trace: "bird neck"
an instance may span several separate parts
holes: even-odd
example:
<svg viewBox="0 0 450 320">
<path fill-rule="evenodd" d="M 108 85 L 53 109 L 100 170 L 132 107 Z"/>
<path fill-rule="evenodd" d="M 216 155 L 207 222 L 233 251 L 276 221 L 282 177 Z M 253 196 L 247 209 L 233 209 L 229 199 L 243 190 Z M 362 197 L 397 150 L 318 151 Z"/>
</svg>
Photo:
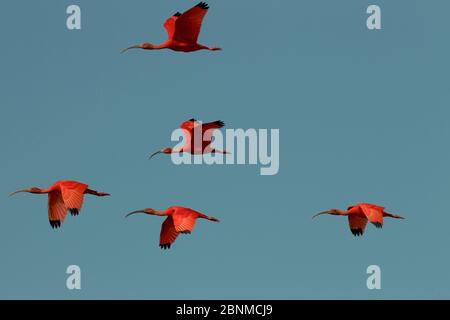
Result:
<svg viewBox="0 0 450 320">
<path fill-rule="evenodd" d="M 153 210 L 152 214 L 158 216 L 167 216 L 168 214 L 167 210 L 160 211 L 156 210 Z"/>
<path fill-rule="evenodd" d="M 54 190 L 50 188 L 44 189 L 37 188 L 33 188 L 29 190 L 30 193 L 35 194 L 47 194 Z"/>
<path fill-rule="evenodd" d="M 183 147 L 176 149 L 170 148 L 164 149 L 166 150 L 162 152 L 169 154 L 176 153 L 182 153 L 183 151 Z"/>
<path fill-rule="evenodd" d="M 159 212 L 161 216 L 169 216 L 173 214 L 177 211 L 177 207 L 173 206 L 171 206 L 164 210 Z"/>
<path fill-rule="evenodd" d="M 158 50 L 167 48 L 167 43 L 157 44 L 148 43 L 144 43 L 143 45 L 142 43 L 142 49 L 147 50 Z"/>
</svg>

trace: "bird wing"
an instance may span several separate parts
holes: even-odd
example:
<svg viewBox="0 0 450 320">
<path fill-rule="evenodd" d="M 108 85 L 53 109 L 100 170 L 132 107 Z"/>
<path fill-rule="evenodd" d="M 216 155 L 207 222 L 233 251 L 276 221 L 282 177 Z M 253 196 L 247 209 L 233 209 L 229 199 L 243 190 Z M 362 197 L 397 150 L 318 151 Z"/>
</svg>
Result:
<svg viewBox="0 0 450 320">
<path fill-rule="evenodd" d="M 183 149 L 187 146 L 191 146 L 193 140 L 192 135 L 193 137 L 193 133 L 192 130 L 184 129 L 182 129 L 182 130 L 184 134 L 184 145 Z"/>
<path fill-rule="evenodd" d="M 174 223 L 175 228 L 177 232 L 184 233 L 190 233 L 193 231 L 196 221 L 197 218 L 199 214 L 195 211 L 191 209 L 185 208 L 180 209 L 182 208 L 176 210 L 172 216 Z"/>
<path fill-rule="evenodd" d="M 350 229 L 353 235 L 358 236 L 362 235 L 364 232 L 368 221 L 367 218 L 362 217 L 355 215 L 348 215 L 348 218 Z"/>
<path fill-rule="evenodd" d="M 179 233 L 175 230 L 174 222 L 171 216 L 168 216 L 164 221 L 162 225 L 160 236 L 160 247 L 165 249 L 170 248 L 171 244 L 175 241 Z"/>
<path fill-rule="evenodd" d="M 175 31 L 173 35 L 173 40 L 183 42 L 193 43 L 197 43 L 198 37 L 200 32 L 203 19 L 207 12 L 209 8 L 207 4 L 203 2 L 201 2 L 195 6 L 182 14 L 176 21 L 175 26 Z"/>
<path fill-rule="evenodd" d="M 175 27 L 176 21 L 180 15 L 182 14 L 178 12 L 174 14 L 174 15 L 167 19 L 165 23 L 164 22 L 164 27 L 166 30 L 168 34 L 168 38 L 170 41 L 173 37 L 175 31 Z"/>
<path fill-rule="evenodd" d="M 203 142 L 207 144 L 208 145 L 211 143 L 213 135 L 215 130 L 224 127 L 225 123 L 224 122 L 219 120 L 220 121 L 216 121 L 208 123 L 202 125 L 202 128 Z"/>
<path fill-rule="evenodd" d="M 50 224 L 52 228 L 56 228 L 60 227 L 64 220 L 67 212 L 67 208 L 64 202 L 61 192 L 58 190 L 54 190 L 48 194 L 48 215 Z"/>
<path fill-rule="evenodd" d="M 184 146 L 188 146 L 193 150 L 195 149 L 194 142 L 194 129 L 199 126 L 201 125 L 201 123 L 195 119 L 191 119 L 184 122 L 180 125 L 180 129 L 182 129 L 185 135 Z M 200 139 L 199 143 L 201 144 L 201 137 L 199 137 Z M 199 133 L 202 134 L 202 132 Z"/>
<path fill-rule="evenodd" d="M 61 191 L 63 200 L 67 208 L 72 209 L 79 211 L 83 205 L 83 201 L 84 193 L 88 187 L 88 185 L 81 183 L 69 181 L 70 182 L 65 182 L 60 184 Z"/>
<path fill-rule="evenodd" d="M 381 228 L 383 224 L 383 213 L 384 207 L 377 206 L 368 204 L 361 204 L 360 207 L 367 219 L 378 228 Z"/>
<path fill-rule="evenodd" d="M 197 126 L 202 124 L 194 118 L 191 119 L 184 122 L 180 125 L 180 128 L 186 130 L 191 131 Z"/>
</svg>

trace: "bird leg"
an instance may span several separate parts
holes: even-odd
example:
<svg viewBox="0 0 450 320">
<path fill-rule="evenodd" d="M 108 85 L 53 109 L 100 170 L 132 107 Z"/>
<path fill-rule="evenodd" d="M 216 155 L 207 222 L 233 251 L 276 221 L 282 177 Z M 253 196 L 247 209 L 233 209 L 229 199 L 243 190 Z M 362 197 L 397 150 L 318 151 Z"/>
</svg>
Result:
<svg viewBox="0 0 450 320">
<path fill-rule="evenodd" d="M 231 153 L 225 150 L 213 149 L 211 151 L 212 154 L 218 153 L 216 154 L 231 154 Z"/>
<path fill-rule="evenodd" d="M 102 192 L 98 192 L 94 190 L 88 189 L 86 189 L 85 194 L 89 194 L 101 197 L 105 196 L 109 196 L 110 194 Z"/>
</svg>

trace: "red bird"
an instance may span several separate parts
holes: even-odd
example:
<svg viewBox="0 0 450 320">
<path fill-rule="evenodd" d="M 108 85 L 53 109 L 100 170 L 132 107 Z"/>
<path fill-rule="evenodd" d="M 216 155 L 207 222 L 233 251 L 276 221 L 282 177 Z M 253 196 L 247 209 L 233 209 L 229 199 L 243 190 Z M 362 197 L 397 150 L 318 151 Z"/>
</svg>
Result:
<svg viewBox="0 0 450 320">
<path fill-rule="evenodd" d="M 216 218 L 207 216 L 201 213 L 191 209 L 177 206 L 172 206 L 163 211 L 158 211 L 150 208 L 134 211 L 126 215 L 126 217 L 138 213 L 142 213 L 159 216 L 167 216 L 162 225 L 160 236 L 160 247 L 163 249 L 169 249 L 180 233 L 185 234 L 190 234 L 193 230 L 197 219 L 200 218 L 216 222 L 220 222 Z"/>
<path fill-rule="evenodd" d="M 150 156 L 150 160 L 154 156 L 161 153 L 167 154 L 178 153 L 182 153 L 184 152 L 192 154 L 219 153 L 223 154 L 227 154 L 229 152 L 222 150 L 215 149 L 209 146 L 212 142 L 214 130 L 221 128 L 225 125 L 223 121 L 216 121 L 208 123 L 203 124 L 199 122 L 195 119 L 191 119 L 184 122 L 179 126 L 183 131 L 185 135 L 185 145 L 178 149 L 167 148 L 157 151 Z M 198 138 L 196 138 L 197 131 L 198 129 Z"/>
<path fill-rule="evenodd" d="M 52 228 L 59 228 L 63 222 L 68 210 L 73 217 L 78 215 L 83 203 L 84 194 L 89 194 L 101 197 L 110 195 L 108 193 L 98 192 L 94 190 L 88 189 L 88 185 L 78 182 L 65 180 L 67 181 L 58 181 L 48 188 L 44 189 L 33 187 L 32 188 L 19 190 L 11 194 L 10 196 L 22 192 L 26 192 L 36 194 L 48 194 L 48 215 L 50 224 Z"/>
<path fill-rule="evenodd" d="M 141 44 L 131 46 L 123 50 L 122 53 L 130 49 L 158 50 L 163 49 L 170 49 L 175 51 L 188 52 L 203 50 L 210 50 L 212 51 L 221 50 L 221 48 L 213 47 L 208 47 L 197 42 L 200 32 L 203 20 L 209 8 L 209 7 L 205 2 L 201 2 L 182 14 L 179 12 L 175 13 L 172 17 L 168 18 L 164 24 L 164 27 L 168 34 L 168 38 L 166 42 L 158 45 L 146 42 Z"/>
<path fill-rule="evenodd" d="M 353 235 L 358 236 L 363 234 L 368 220 L 378 228 L 382 228 L 383 224 L 383 217 L 389 217 L 399 219 L 404 219 L 403 217 L 393 214 L 388 213 L 384 211 L 384 207 L 372 204 L 366 203 L 360 203 L 353 206 L 348 207 L 347 211 L 341 211 L 337 209 L 332 209 L 325 211 L 319 213 L 313 216 L 313 218 L 323 214 L 337 215 L 348 216 L 348 218 L 350 229 Z"/>
</svg>

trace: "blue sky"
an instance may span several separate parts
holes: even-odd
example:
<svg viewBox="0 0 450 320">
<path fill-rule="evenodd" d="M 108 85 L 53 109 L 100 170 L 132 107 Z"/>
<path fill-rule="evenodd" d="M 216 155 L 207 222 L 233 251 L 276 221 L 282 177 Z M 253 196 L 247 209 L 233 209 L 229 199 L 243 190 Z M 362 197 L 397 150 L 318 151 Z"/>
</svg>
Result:
<svg viewBox="0 0 450 320">
<path fill-rule="evenodd" d="M 105 1 L 42 1 L 4 0 L 0 14 L 0 33 L 2 38 L 0 143 L 2 147 L 0 194 L 0 253 L 0 298 L 101 299 L 236 298 L 274 299 L 347 298 L 450 298 L 449 259 L 447 249 L 449 234 L 448 195 L 450 191 L 450 119 L 448 78 L 450 49 L 448 38 L 447 14 L 450 4 L 444 1 L 282 1 L 211 1 L 200 38 L 203 44 L 223 47 L 221 52 L 174 53 L 134 51 L 122 56 L 119 51 L 128 45 L 145 41 L 162 43 L 167 35 L 161 25 L 170 14 L 187 9 L 197 1 Z M 261 176 L 256 166 L 174 166 L 167 156 L 147 161 L 149 153 L 171 144 L 170 133 L 182 122 L 193 117 L 206 121 L 224 120 L 229 128 L 280 128 L 280 172 L 274 176 Z M 47 197 L 25 194 L 9 199 L 7 194 L 21 187 L 48 186 L 58 179 L 72 179 L 88 183 L 93 189 L 112 193 L 110 198 L 87 197 L 79 218 L 68 217 L 60 231 L 52 230 L 47 222 Z M 124 220 L 125 212 L 146 207 L 164 209 L 172 204 L 190 207 L 221 219 L 219 224 L 199 220 L 193 235 L 180 237 L 170 251 L 161 251 L 157 246 L 162 219 L 145 216 Z M 312 214 L 333 207 L 342 209 L 361 201 L 385 205 L 388 211 L 405 216 L 406 220 L 387 220 L 383 231 L 369 225 L 363 238 L 353 238 L 345 218 L 327 217 L 311 221 Z M 77 3 L 82 9 L 82 31 L 66 30 L 66 6 Z M 82 269 L 82 291 L 66 290 L 66 268 L 73 263 Z M 382 11 L 382 31 L 366 30 L 367 5 L 378 4 Z M 382 269 L 382 291 L 366 289 L 366 268 L 373 263 Z"/>
</svg>

